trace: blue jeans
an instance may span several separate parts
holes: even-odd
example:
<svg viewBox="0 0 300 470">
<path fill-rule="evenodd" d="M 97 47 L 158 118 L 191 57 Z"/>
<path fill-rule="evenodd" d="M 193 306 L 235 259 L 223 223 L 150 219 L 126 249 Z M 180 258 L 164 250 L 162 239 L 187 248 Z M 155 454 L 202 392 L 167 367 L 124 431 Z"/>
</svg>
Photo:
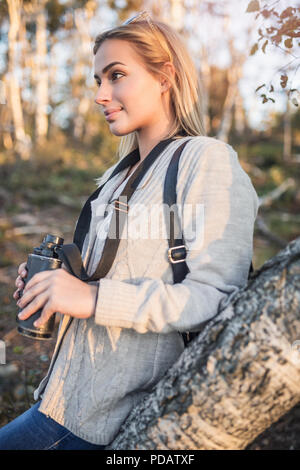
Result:
<svg viewBox="0 0 300 470">
<path fill-rule="evenodd" d="M 0 450 L 103 450 L 106 446 L 93 444 L 82 439 L 76 436 L 64 427 L 46 415 L 38 411 L 40 401 L 28 410 L 0 429 Z"/>
</svg>

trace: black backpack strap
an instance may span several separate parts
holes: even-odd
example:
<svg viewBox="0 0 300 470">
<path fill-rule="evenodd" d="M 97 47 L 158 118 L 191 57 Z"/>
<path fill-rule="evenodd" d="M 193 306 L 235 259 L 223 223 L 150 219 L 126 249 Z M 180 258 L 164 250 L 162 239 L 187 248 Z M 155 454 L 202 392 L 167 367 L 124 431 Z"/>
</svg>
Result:
<svg viewBox="0 0 300 470">
<path fill-rule="evenodd" d="M 54 249 L 59 258 L 65 265 L 68 271 L 77 278 L 81 278 L 82 268 L 82 261 L 81 254 L 78 247 L 75 243 L 67 244 L 58 246 Z"/>
<path fill-rule="evenodd" d="M 82 265 L 81 253 L 85 237 L 89 230 L 91 219 L 91 211 L 90 202 L 98 197 L 101 190 L 105 183 L 92 194 L 86 202 L 82 210 L 76 226 L 74 237 L 74 244 L 62 245 L 57 251 L 59 258 L 63 261 L 70 272 L 77 277 L 86 282 L 98 280 L 106 276 L 110 269 L 114 261 L 119 245 L 121 236 L 127 217 L 127 213 L 129 208 L 128 203 L 137 186 L 145 174 L 164 149 L 175 139 L 173 137 L 159 142 L 151 151 L 128 180 L 119 198 L 115 201 L 113 206 L 115 210 L 110 223 L 101 258 L 95 271 L 90 277 Z M 125 168 L 136 163 L 139 159 L 139 152 L 137 148 L 121 161 L 107 181 Z"/>
<path fill-rule="evenodd" d="M 138 148 L 135 149 L 122 159 L 115 168 L 114 170 L 105 183 L 104 183 L 92 193 L 92 195 L 88 198 L 83 207 L 77 222 L 74 234 L 73 241 L 78 247 L 81 253 L 85 237 L 89 230 L 91 219 L 91 202 L 97 198 L 105 184 L 117 174 L 125 169 L 130 166 L 134 165 L 139 161 L 140 157 Z"/>
<path fill-rule="evenodd" d="M 170 235 L 168 239 L 169 245 L 168 254 L 168 258 L 171 264 L 173 275 L 173 284 L 182 282 L 189 271 L 186 261 L 187 249 L 185 245 L 182 230 L 179 224 L 179 220 L 177 204 L 177 194 L 176 190 L 179 161 L 182 152 L 189 139 L 188 139 L 176 150 L 169 164 L 166 175 L 164 185 L 164 194 L 163 198 L 164 206 L 165 220 L 167 231 Z M 198 332 L 194 333 L 184 332 L 182 335 L 185 346 L 191 341 L 192 335 L 196 336 Z"/>
<path fill-rule="evenodd" d="M 175 152 L 171 160 L 167 170 L 164 186 L 164 198 L 165 220 L 168 232 L 166 233 L 170 233 L 169 242 L 168 258 L 170 261 L 173 272 L 173 276 L 174 284 L 183 281 L 189 271 L 186 261 L 187 249 L 185 245 L 182 230 L 179 225 L 179 219 L 177 205 L 177 196 L 176 191 L 179 160 L 182 152 L 189 140 L 186 140 Z M 182 334 L 185 346 L 200 333 L 201 330 L 196 332 L 186 332 L 180 334 Z M 254 270 L 252 261 L 251 263 L 248 278 Z M 170 208 L 168 212 L 167 206 Z"/>
<path fill-rule="evenodd" d="M 177 194 L 176 190 L 179 160 L 182 152 L 189 140 L 187 140 L 177 148 L 173 155 L 168 167 L 165 179 L 163 197 L 165 220 L 167 232 L 170 236 L 168 238 L 169 245 L 168 254 L 168 258 L 171 264 L 173 275 L 173 279 L 174 283 L 180 283 L 189 271 L 188 267 L 185 261 L 187 253 L 187 250 L 184 242 L 182 230 L 179 224 L 179 220 L 177 204 Z"/>
<path fill-rule="evenodd" d="M 91 218 L 91 202 L 97 198 L 105 184 L 117 174 L 128 167 L 136 164 L 139 159 L 139 149 L 135 149 L 121 160 L 105 183 L 104 183 L 92 193 L 85 203 L 82 209 L 77 222 L 73 238 L 73 243 L 69 244 L 65 244 L 57 247 L 56 252 L 59 258 L 65 265 L 67 269 L 71 274 L 84 281 L 88 281 L 90 277 L 85 271 L 83 267 L 81 254 L 84 241 L 90 226 Z"/>
</svg>

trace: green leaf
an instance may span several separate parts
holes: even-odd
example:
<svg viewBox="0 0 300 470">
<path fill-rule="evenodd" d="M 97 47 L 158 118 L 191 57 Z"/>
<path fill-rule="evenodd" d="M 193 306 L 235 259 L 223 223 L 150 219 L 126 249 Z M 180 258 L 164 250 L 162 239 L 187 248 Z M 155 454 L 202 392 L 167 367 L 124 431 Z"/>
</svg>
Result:
<svg viewBox="0 0 300 470">
<path fill-rule="evenodd" d="M 251 0 L 249 4 L 248 5 L 246 12 L 252 12 L 259 11 L 260 9 L 260 5 L 258 0 Z"/>
<path fill-rule="evenodd" d="M 22 354 L 23 352 L 23 347 L 21 346 L 16 346 L 13 348 L 13 352 L 16 354 Z"/>
</svg>

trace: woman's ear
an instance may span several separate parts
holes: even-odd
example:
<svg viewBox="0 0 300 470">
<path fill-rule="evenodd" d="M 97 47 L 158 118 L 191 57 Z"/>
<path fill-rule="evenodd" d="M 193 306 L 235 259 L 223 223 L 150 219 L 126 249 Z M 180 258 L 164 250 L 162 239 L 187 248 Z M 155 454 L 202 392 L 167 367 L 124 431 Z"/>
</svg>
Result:
<svg viewBox="0 0 300 470">
<path fill-rule="evenodd" d="M 174 65 L 170 62 L 166 62 L 163 67 L 163 70 L 166 75 L 170 77 L 174 80 L 175 76 L 175 69 Z M 165 92 L 169 90 L 171 86 L 171 81 L 168 79 L 167 79 L 165 75 L 161 75 L 160 83 L 161 85 L 162 92 Z"/>
</svg>

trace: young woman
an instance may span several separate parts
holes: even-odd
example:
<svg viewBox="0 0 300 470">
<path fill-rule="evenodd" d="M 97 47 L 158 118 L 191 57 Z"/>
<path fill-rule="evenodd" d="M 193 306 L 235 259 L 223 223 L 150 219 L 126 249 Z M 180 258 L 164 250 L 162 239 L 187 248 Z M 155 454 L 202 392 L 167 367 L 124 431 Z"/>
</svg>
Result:
<svg viewBox="0 0 300 470">
<path fill-rule="evenodd" d="M 131 176 L 137 174 L 139 167 L 155 154 L 156 158 L 140 180 L 129 202 L 128 225 L 132 227 L 131 236 L 122 236 L 114 262 L 107 275 L 93 282 L 84 282 L 71 275 L 66 269 L 38 273 L 28 283 L 18 304 L 22 309 L 22 318 L 27 318 L 39 308 L 44 308 L 38 324 L 43 324 L 55 311 L 63 314 L 55 350 L 48 373 L 35 392 L 36 405 L 0 430 L 0 448 L 45 449 L 101 449 L 112 442 L 132 408 L 147 395 L 182 353 L 184 345 L 180 332 L 197 331 L 203 323 L 228 306 L 232 296 L 246 283 L 253 250 L 253 230 L 258 207 L 258 198 L 249 178 L 240 165 L 236 153 L 230 145 L 206 136 L 204 131 L 200 87 L 197 72 L 182 39 L 169 25 L 153 20 L 144 12 L 121 26 L 100 34 L 95 41 L 95 74 L 98 90 L 95 101 L 105 115 L 112 134 L 121 137 L 117 163 L 107 170 L 99 181 L 103 186 L 97 198 L 91 202 L 91 223 L 82 248 L 83 263 L 88 273 L 94 272 L 104 251 L 104 243 L 114 210 L 112 202 L 120 196 Z M 176 149 L 188 140 L 180 158 L 176 191 L 180 217 L 187 250 L 186 262 L 190 271 L 182 282 L 174 284 L 168 255 L 168 237 L 143 235 L 136 227 L 145 227 L 145 220 L 151 213 L 151 209 L 162 204 L 164 183 L 168 165 Z M 26 272 L 24 262 L 19 268 L 15 298 L 22 287 Z M 127 157 L 128 164 L 118 173 L 113 175 L 114 168 Z M 138 205 L 144 209 L 140 212 L 133 211 Z"/>
</svg>

